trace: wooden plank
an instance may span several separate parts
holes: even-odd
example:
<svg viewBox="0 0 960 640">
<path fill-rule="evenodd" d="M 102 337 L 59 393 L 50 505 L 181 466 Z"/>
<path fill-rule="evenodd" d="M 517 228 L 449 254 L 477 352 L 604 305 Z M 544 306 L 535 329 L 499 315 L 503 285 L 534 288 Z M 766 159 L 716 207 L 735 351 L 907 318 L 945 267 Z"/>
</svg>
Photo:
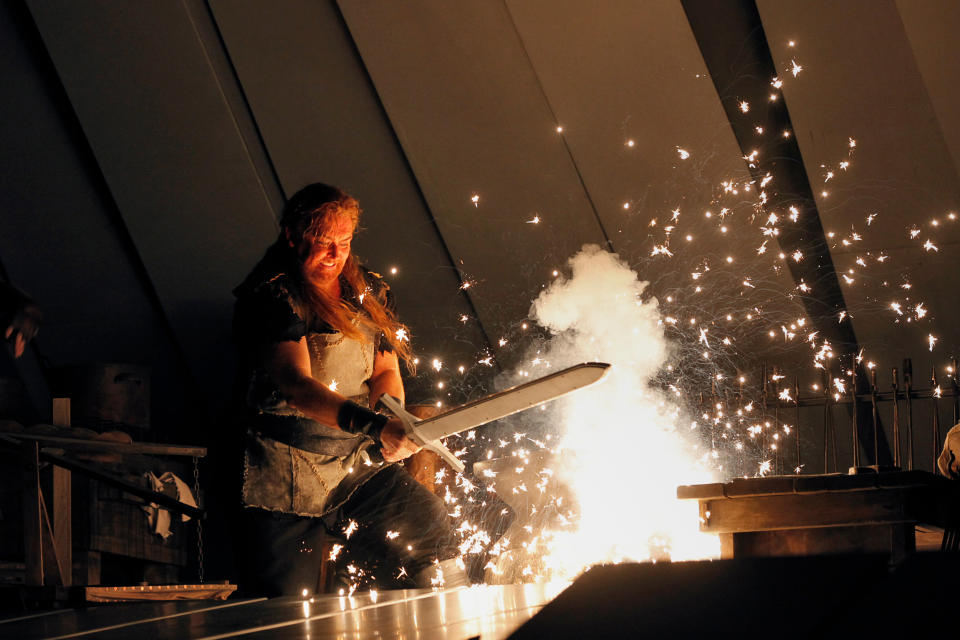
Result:
<svg viewBox="0 0 960 640">
<path fill-rule="evenodd" d="M 62 570 L 61 577 L 63 586 L 72 586 L 72 552 L 72 476 L 70 471 L 58 466 L 53 466 L 53 489 L 52 493 L 53 521 L 53 547 Z"/>
<path fill-rule="evenodd" d="M 25 584 L 32 586 L 41 586 L 43 582 L 43 558 L 42 551 L 39 470 L 39 454 L 37 442 L 27 442 L 22 444 L 23 484 L 23 499 L 25 570 Z"/>
<path fill-rule="evenodd" d="M 700 530 L 707 532 L 738 532 L 837 526 L 844 525 L 887 524 L 898 522 L 915 522 L 919 520 L 918 513 L 908 513 L 904 492 L 909 490 L 777 495 L 701 501 L 701 514 L 704 520 Z"/>
<path fill-rule="evenodd" d="M 682 485 L 677 487 L 677 499 L 701 499 L 720 498 L 725 497 L 724 489 L 726 485 L 722 483 L 708 483 L 710 484 L 687 485 Z"/>
<path fill-rule="evenodd" d="M 41 491 L 40 496 L 41 524 L 41 545 L 44 562 L 44 584 L 51 586 L 63 586 L 65 570 L 57 553 L 51 521 L 45 500 Z"/>
<path fill-rule="evenodd" d="M 60 572 L 61 585 L 67 587 L 72 585 L 72 476 L 70 471 L 55 465 L 52 470 L 53 476 L 52 501 L 53 519 L 52 527 L 53 539 L 53 549 Z M 71 426 L 71 398 L 53 398 L 52 403 L 52 425 L 66 427 Z"/>
<path fill-rule="evenodd" d="M 161 455 L 195 457 L 206 457 L 207 449 L 202 447 L 179 445 L 148 443 L 124 443 L 30 434 L 20 433 L 9 433 L 4 435 L 14 439 L 36 441 L 43 444 L 52 445 L 59 449 L 82 450 L 104 452 L 114 452 L 132 454 Z"/>
<path fill-rule="evenodd" d="M 897 563 L 915 550 L 912 524 L 897 523 L 893 524 L 820 528 L 803 528 L 773 531 L 758 531 L 720 534 L 730 539 L 730 558 L 800 556 L 856 553 L 888 555 Z"/>
<path fill-rule="evenodd" d="M 759 478 L 739 478 L 725 484 L 713 483 L 678 487 L 677 494 L 680 499 L 706 499 L 723 497 L 734 498 L 767 495 L 785 495 L 797 493 L 842 492 L 892 488 L 925 487 L 939 491 L 952 492 L 957 491 L 955 485 L 947 479 L 925 471 L 898 471 L 878 474 L 872 473 L 854 475 L 840 474 L 822 474 L 805 476 L 774 476 Z"/>
<path fill-rule="evenodd" d="M 102 587 L 84 587 L 85 599 L 90 602 L 166 601 L 175 600 L 201 600 L 206 599 L 225 600 L 237 589 L 237 585 L 227 584 L 191 584 L 187 585 L 149 585 Z"/>
</svg>

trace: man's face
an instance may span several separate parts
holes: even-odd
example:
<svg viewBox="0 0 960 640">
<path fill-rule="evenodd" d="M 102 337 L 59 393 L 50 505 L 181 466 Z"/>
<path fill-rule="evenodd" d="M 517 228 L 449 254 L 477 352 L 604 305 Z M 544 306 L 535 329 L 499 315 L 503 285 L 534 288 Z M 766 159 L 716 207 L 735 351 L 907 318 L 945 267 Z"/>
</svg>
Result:
<svg viewBox="0 0 960 640">
<path fill-rule="evenodd" d="M 323 286 L 336 281 L 341 273 L 350 254 L 354 228 L 353 223 L 347 215 L 336 215 L 328 227 L 315 236 L 305 236 L 297 249 L 304 277 L 315 284 Z"/>
</svg>

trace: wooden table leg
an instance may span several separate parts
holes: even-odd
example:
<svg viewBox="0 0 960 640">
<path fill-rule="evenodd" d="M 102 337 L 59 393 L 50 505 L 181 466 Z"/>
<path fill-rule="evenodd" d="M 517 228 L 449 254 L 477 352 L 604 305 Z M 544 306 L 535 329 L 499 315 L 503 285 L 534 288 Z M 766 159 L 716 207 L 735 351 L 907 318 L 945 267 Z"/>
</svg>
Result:
<svg viewBox="0 0 960 640">
<path fill-rule="evenodd" d="M 63 586 L 71 586 L 73 569 L 72 552 L 72 480 L 71 471 L 57 466 L 53 466 L 52 514 L 53 546 L 62 571 L 61 576 Z M 54 398 L 53 403 L 53 425 L 68 427 L 71 425 L 70 398 Z"/>
<path fill-rule="evenodd" d="M 38 443 L 27 441 L 22 444 L 23 480 L 23 497 L 25 572 L 25 584 L 29 586 L 43 586 L 43 576 L 42 531 L 39 474 L 39 450 Z"/>
</svg>

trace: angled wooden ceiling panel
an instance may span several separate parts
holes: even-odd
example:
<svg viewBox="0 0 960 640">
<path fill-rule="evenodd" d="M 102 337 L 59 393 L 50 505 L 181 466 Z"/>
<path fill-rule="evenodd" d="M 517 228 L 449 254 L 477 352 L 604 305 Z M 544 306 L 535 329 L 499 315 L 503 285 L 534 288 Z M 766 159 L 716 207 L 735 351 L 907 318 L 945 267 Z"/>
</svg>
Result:
<svg viewBox="0 0 960 640">
<path fill-rule="evenodd" d="M 358 198 L 364 211 L 363 231 L 354 243 L 354 250 L 370 267 L 384 275 L 396 292 L 402 319 L 411 326 L 416 350 L 421 356 L 470 364 L 486 341 L 476 321 L 460 323 L 461 315 L 473 316 L 469 302 L 459 290 L 459 278 L 420 194 L 336 7 L 331 3 L 296 0 L 276 5 L 255 1 L 216 0 L 210 5 L 283 189 L 288 196 L 307 183 L 322 181 L 341 186 Z"/>
<path fill-rule="evenodd" d="M 338 3 L 448 248 L 472 285 L 471 294 L 480 317 L 492 339 L 527 316 L 531 301 L 556 268 L 586 243 L 602 243 L 604 238 L 545 97 L 504 5 L 496 2 L 476 1 L 449 3 L 424 1 L 385 3 L 346 0 Z M 527 223 L 539 215 L 542 225 Z"/>
<path fill-rule="evenodd" d="M 507 4 L 548 99 L 566 129 L 565 137 L 616 249 L 631 258 L 651 251 L 650 219 L 666 220 L 677 206 L 687 216 L 707 208 L 714 192 L 725 177 L 743 173 L 746 168 L 679 2 L 641 3 L 619 0 L 590 5 L 574 0 L 508 0 Z M 681 160 L 678 147 L 691 153 L 689 160 Z"/>
<path fill-rule="evenodd" d="M 960 30 L 960 4 L 952 0 L 925 0 L 921 2 L 906 0 L 894 0 L 912 49 L 914 57 L 953 160 L 955 170 L 960 170 L 960 85 L 958 81 L 957 63 L 954 51 L 957 34 Z"/>
<path fill-rule="evenodd" d="M 616 251 L 647 281 L 666 315 L 698 319 L 696 324 L 675 327 L 695 343 L 701 326 L 719 336 L 732 336 L 744 352 L 770 348 L 766 332 L 755 329 L 770 322 L 746 318 L 756 305 L 775 311 L 769 300 L 776 300 L 778 318 L 790 321 L 803 311 L 785 299 L 794 286 L 787 270 L 774 271 L 776 244 L 771 240 L 769 253 L 758 257 L 757 248 L 765 241 L 755 221 L 749 196 L 720 199 L 722 182 L 750 180 L 747 168 L 680 2 L 639 3 L 619 0 L 590 5 L 574 0 L 508 0 L 507 4 L 548 99 L 566 129 L 565 137 Z M 655 246 L 668 247 L 671 254 L 652 255 Z M 724 206 L 734 212 L 727 217 L 718 215 Z M 747 275 L 755 285 L 753 289 L 742 284 Z"/>
<path fill-rule="evenodd" d="M 855 279 L 843 288 L 861 346 L 884 367 L 897 366 L 906 355 L 943 361 L 960 346 L 960 337 L 951 320 L 960 314 L 960 303 L 947 276 L 960 270 L 960 223 L 948 223 L 945 214 L 960 205 L 960 183 L 939 120 L 894 1 L 852 0 L 846 2 L 759 0 L 758 5 L 775 60 L 784 80 L 783 91 L 818 202 L 825 230 L 836 234 L 831 251 L 837 269 Z M 921 321 L 908 323 L 889 306 L 896 301 L 906 309 L 924 301 L 929 312 Z M 931 355 L 927 347 L 926 335 L 934 332 L 942 341 Z M 940 71 L 960 81 L 956 68 L 943 59 Z M 841 241 L 856 231 L 862 239 L 845 246 Z M 794 78 L 789 71 L 794 61 L 804 69 Z M 856 141 L 855 153 L 847 159 L 849 137 Z M 930 238 L 940 250 L 924 250 L 923 243 Z M 838 170 L 840 160 L 852 162 L 846 171 Z M 890 257 L 882 263 L 875 261 L 882 251 Z M 911 240 L 909 230 L 915 226 L 921 232 Z M 856 263 L 858 256 L 868 264 L 866 268 Z M 918 374 L 929 366 L 917 363 Z M 836 176 L 827 183 L 827 171 Z M 868 226 L 867 216 L 877 214 Z M 932 226 L 935 217 L 942 223 Z"/>
<path fill-rule="evenodd" d="M 232 305 L 231 291 L 277 231 L 271 208 L 185 5 L 180 3 L 62 3 L 37 0 L 28 4 L 93 152 L 172 325 L 191 362 L 195 374 L 210 389 L 223 390 L 229 383 L 229 321 Z"/>
</svg>

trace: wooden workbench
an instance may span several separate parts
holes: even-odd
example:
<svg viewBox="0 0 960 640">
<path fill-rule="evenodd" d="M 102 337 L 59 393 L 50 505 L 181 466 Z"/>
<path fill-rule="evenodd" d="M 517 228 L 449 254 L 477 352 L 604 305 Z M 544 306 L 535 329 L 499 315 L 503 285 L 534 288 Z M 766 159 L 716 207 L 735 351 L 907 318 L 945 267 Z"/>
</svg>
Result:
<svg viewBox="0 0 960 640">
<path fill-rule="evenodd" d="M 683 486 L 677 489 L 679 499 L 699 500 L 701 531 L 719 534 L 722 558 L 843 553 L 871 553 L 888 555 L 894 563 L 917 550 L 919 534 L 922 546 L 949 526 L 956 528 L 960 514 L 960 483 L 923 471 L 896 471 L 853 475 L 838 474 L 783 476 L 735 479 L 731 482 Z"/>
</svg>

